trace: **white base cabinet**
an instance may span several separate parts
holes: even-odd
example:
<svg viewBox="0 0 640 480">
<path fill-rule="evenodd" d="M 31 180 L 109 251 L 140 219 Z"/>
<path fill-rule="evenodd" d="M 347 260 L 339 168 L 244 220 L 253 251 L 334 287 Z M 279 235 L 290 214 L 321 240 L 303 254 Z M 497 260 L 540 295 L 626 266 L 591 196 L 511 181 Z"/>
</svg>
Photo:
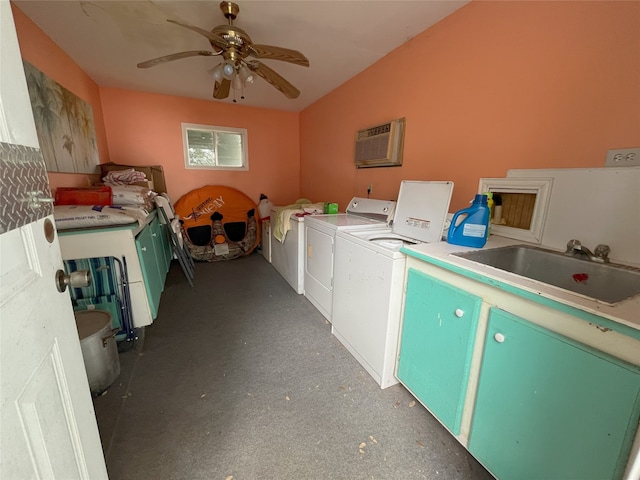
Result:
<svg viewBox="0 0 640 480">
<path fill-rule="evenodd" d="M 59 232 L 60 245 L 63 259 L 65 260 L 112 256 L 122 260 L 126 266 L 130 293 L 134 329 L 150 325 L 157 316 L 160 299 L 172 256 L 172 252 L 169 243 L 167 226 L 160 223 L 155 212 L 150 215 L 146 224 L 142 226 L 131 226 L 72 230 Z"/>
</svg>

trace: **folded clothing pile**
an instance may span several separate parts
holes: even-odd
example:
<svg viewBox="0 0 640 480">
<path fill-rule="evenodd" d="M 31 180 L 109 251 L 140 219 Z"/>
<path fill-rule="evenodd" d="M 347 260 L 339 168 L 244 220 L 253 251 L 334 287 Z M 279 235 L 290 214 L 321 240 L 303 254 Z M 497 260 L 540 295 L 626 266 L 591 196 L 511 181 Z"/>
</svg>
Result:
<svg viewBox="0 0 640 480">
<path fill-rule="evenodd" d="M 112 205 L 116 205 L 129 206 L 134 205 L 144 207 L 147 211 L 151 211 L 155 206 L 154 198 L 155 198 L 157 194 L 145 187 L 134 185 L 122 185 L 116 186 L 111 186 L 112 192 Z"/>
<path fill-rule="evenodd" d="M 146 182 L 147 180 L 145 173 L 138 171 L 133 168 L 128 169 L 120 170 L 113 170 L 108 172 L 104 178 L 103 176 L 103 182 L 107 185 L 130 185 L 139 182 Z"/>
<path fill-rule="evenodd" d="M 113 194 L 112 205 L 144 205 L 149 211 L 155 206 L 154 202 L 155 192 L 146 187 L 134 184 L 142 182 L 143 183 L 148 181 L 144 172 L 138 171 L 133 168 L 109 171 L 102 179 L 105 185 L 111 187 Z"/>
</svg>

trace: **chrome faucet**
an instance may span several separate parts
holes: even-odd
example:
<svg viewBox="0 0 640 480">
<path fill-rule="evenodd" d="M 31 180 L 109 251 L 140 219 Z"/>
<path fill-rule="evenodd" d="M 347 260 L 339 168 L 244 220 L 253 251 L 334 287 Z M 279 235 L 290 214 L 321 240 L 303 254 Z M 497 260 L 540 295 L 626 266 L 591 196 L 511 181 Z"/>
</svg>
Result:
<svg viewBox="0 0 640 480">
<path fill-rule="evenodd" d="M 610 248 L 608 245 L 600 244 L 595 247 L 595 252 L 591 252 L 588 248 L 582 245 L 580 241 L 573 239 L 567 243 L 567 248 L 564 254 L 573 256 L 580 254 L 584 255 L 591 261 L 602 263 L 609 263 L 608 255 L 610 252 Z"/>
</svg>

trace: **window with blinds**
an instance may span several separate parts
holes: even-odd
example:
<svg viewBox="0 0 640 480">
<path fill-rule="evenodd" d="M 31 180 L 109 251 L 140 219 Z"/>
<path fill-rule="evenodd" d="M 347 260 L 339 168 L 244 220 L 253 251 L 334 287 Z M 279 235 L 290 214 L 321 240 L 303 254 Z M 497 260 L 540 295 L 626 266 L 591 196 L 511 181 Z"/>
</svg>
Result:
<svg viewBox="0 0 640 480">
<path fill-rule="evenodd" d="M 246 129 L 227 127 L 187 124 L 183 123 L 182 126 L 185 166 L 188 169 L 237 170 L 244 171 L 248 170 L 247 139 L 247 133 Z"/>
</svg>

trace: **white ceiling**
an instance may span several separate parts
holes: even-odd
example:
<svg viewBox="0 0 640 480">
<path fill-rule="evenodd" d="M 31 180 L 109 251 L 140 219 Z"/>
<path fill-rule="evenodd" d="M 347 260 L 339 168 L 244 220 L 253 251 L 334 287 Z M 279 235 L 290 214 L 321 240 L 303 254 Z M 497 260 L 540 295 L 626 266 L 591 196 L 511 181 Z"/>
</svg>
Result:
<svg viewBox="0 0 640 480">
<path fill-rule="evenodd" d="M 98 85 L 232 103 L 233 89 L 227 100 L 212 100 L 213 80 L 208 71 L 220 61 L 219 57 L 191 57 L 143 69 L 135 67 L 139 62 L 178 52 L 192 50 L 212 50 L 209 41 L 203 36 L 165 20 L 174 19 L 209 30 L 215 26 L 228 23 L 215 0 L 161 0 L 106 1 L 14 0 L 15 4 L 81 67 Z M 245 90 L 245 100 L 238 99 L 238 104 L 289 111 L 300 111 L 363 70 L 408 40 L 466 4 L 469 0 L 419 1 L 376 0 L 354 1 L 309 0 L 304 1 L 238 0 L 240 11 L 234 24 L 246 31 L 254 43 L 278 46 L 301 51 L 311 61 L 308 68 L 274 60 L 261 60 L 278 72 L 301 91 L 299 99 L 291 100 L 260 78 Z"/>
</svg>

